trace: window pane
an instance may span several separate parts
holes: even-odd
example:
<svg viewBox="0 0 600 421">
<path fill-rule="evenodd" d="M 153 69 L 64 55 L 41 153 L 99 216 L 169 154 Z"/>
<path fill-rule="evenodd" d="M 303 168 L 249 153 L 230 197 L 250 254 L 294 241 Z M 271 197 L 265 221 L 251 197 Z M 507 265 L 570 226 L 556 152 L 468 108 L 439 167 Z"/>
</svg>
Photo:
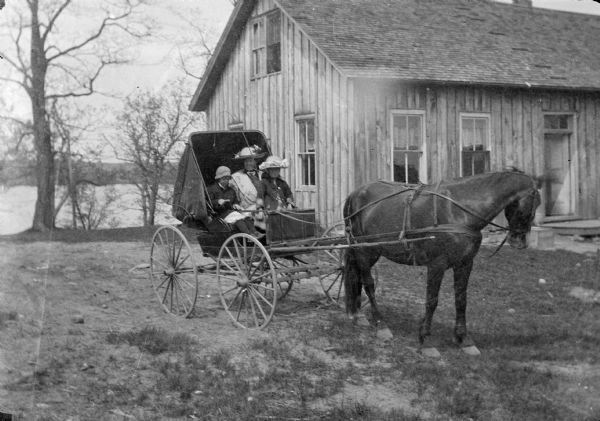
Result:
<svg viewBox="0 0 600 421">
<path fill-rule="evenodd" d="M 306 124 L 307 138 L 307 143 L 306 147 L 307 147 L 306 151 L 315 151 L 315 135 L 314 120 L 307 120 Z"/>
<path fill-rule="evenodd" d="M 299 175 L 302 185 L 306 185 L 311 186 L 316 185 L 315 144 L 315 133 L 314 120 L 312 119 L 297 120 L 298 130 L 298 139 Z"/>
<path fill-rule="evenodd" d="M 307 151 L 306 144 L 306 121 L 298 121 L 297 124 L 298 124 L 299 136 L 299 153 L 302 153 Z"/>
<path fill-rule="evenodd" d="M 267 61 L 266 65 L 268 69 L 266 70 L 267 74 L 278 72 L 281 70 L 280 49 L 280 44 L 274 44 L 268 46 L 267 51 Z"/>
<path fill-rule="evenodd" d="M 489 171 L 489 165 L 490 155 L 489 151 L 463 151 L 462 154 L 463 165 L 462 176 L 469 176 L 477 174 L 481 174 Z"/>
<path fill-rule="evenodd" d="M 266 41 L 267 45 L 278 44 L 280 43 L 280 13 L 276 12 L 268 15 L 267 20 L 267 36 Z"/>
<path fill-rule="evenodd" d="M 261 21 L 255 22 L 253 25 L 253 48 L 259 48 L 264 45 L 263 29 L 263 25 L 262 20 Z"/>
<path fill-rule="evenodd" d="M 404 152 L 394 151 L 394 181 L 397 182 L 415 184 L 419 182 L 419 166 L 420 152 Z"/>
<path fill-rule="evenodd" d="M 479 153 L 473 155 L 473 173 L 476 174 L 482 174 L 486 172 L 486 158 L 485 154 Z"/>
<path fill-rule="evenodd" d="M 408 146 L 407 141 L 407 116 L 394 116 L 394 148 L 399 149 L 407 149 Z"/>
<path fill-rule="evenodd" d="M 408 122 L 408 149 L 413 150 L 420 150 L 421 134 L 421 116 L 407 116 Z"/>
<path fill-rule="evenodd" d="M 462 144 L 463 150 L 472 150 L 474 142 L 474 120 L 470 118 L 462 118 Z"/>
<path fill-rule="evenodd" d="M 300 156 L 300 160 L 302 173 L 302 185 L 315 185 L 315 154 L 305 154 Z"/>
<path fill-rule="evenodd" d="M 261 74 L 260 73 L 260 51 L 262 50 L 256 50 L 252 52 L 252 57 L 253 75 Z"/>
</svg>

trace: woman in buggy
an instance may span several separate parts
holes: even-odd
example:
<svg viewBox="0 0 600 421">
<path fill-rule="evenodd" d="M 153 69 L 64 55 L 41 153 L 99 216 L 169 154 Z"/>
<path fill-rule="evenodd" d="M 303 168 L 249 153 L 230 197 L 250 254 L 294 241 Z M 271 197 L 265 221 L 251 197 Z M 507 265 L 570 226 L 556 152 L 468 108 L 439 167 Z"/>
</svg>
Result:
<svg viewBox="0 0 600 421">
<path fill-rule="evenodd" d="M 268 210 L 282 210 L 288 208 L 296 208 L 292 192 L 287 182 L 281 178 L 280 173 L 282 168 L 287 168 L 288 164 L 286 159 L 282 159 L 277 156 L 269 156 L 259 167 L 262 172 L 262 186 L 264 207 Z"/>
</svg>

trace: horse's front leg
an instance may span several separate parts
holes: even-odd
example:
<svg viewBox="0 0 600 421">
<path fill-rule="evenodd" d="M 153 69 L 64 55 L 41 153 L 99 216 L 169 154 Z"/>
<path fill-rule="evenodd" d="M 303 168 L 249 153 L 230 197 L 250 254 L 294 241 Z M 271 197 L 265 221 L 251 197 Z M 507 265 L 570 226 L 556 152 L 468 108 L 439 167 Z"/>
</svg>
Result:
<svg viewBox="0 0 600 421">
<path fill-rule="evenodd" d="M 469 278 L 473 267 L 473 260 L 471 259 L 459 267 L 454 267 L 454 279 L 455 301 L 456 317 L 454 335 L 456 343 L 459 345 L 464 352 L 470 355 L 479 355 L 480 353 L 473 341 L 469 336 L 467 332 L 466 319 L 467 297 L 467 290 Z"/>
<path fill-rule="evenodd" d="M 429 339 L 431 332 L 431 326 L 433 315 L 437 307 L 439 292 L 445 269 L 445 265 L 429 265 L 427 272 L 426 302 L 425 305 L 425 314 L 420 324 L 419 331 L 419 339 L 421 346 L 421 350 L 424 355 L 432 357 L 440 357 L 439 353 L 431 343 Z"/>
</svg>

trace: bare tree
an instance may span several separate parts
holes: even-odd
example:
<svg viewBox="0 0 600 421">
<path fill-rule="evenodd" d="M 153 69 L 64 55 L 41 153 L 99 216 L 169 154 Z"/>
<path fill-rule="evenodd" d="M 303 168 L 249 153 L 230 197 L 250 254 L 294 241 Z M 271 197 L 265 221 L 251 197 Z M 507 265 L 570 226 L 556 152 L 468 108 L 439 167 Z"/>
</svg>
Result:
<svg viewBox="0 0 600 421">
<path fill-rule="evenodd" d="M 87 33 L 67 42 L 60 34 L 59 25 L 67 26 L 64 19 L 68 9 L 74 8 L 72 0 L 25 0 L 16 17 L 16 33 L 12 34 L 12 51 L 0 51 L 0 56 L 12 67 L 13 73 L 6 76 L 0 75 L 0 80 L 18 85 L 26 92 L 31 104 L 34 145 L 36 154 L 36 172 L 37 198 L 32 225 L 32 230 L 46 230 L 54 227 L 55 205 L 55 172 L 53 136 L 48 107 L 53 100 L 89 96 L 96 92 L 95 83 L 102 72 L 107 66 L 125 62 L 117 48 L 109 48 L 100 44 L 100 40 L 114 31 L 140 37 L 147 33 L 145 28 L 131 24 L 129 20 L 134 10 L 143 0 L 120 0 L 120 4 L 103 2 L 104 15 Z"/>
<path fill-rule="evenodd" d="M 127 99 L 124 109 L 118 118 L 123 137 L 120 141 L 122 150 L 115 147 L 116 152 L 120 159 L 133 163 L 138 173 L 133 175 L 131 182 L 136 185 L 140 195 L 139 205 L 142 211 L 144 225 L 154 225 L 156 209 L 160 198 L 160 185 L 166 172 L 181 152 L 189 130 L 199 121 L 200 117 L 187 111 L 187 105 L 189 100 L 180 89 L 173 92 L 158 94 L 147 92 L 141 92 Z M 178 81 L 172 86 L 181 86 Z"/>
<path fill-rule="evenodd" d="M 180 32 L 174 41 L 171 34 L 163 40 L 168 43 L 174 43 L 178 56 L 178 67 L 197 84 L 200 79 L 206 65 L 213 53 L 213 47 L 217 41 L 219 31 L 212 27 L 202 18 L 203 9 L 191 7 L 183 12 L 173 7 L 168 8 L 189 30 Z"/>
</svg>

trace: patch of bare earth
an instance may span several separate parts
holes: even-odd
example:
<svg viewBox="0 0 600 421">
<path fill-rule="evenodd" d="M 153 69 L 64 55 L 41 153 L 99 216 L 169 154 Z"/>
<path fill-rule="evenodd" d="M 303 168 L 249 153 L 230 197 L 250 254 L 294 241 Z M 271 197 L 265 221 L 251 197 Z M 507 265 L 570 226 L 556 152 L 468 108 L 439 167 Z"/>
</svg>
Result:
<svg viewBox="0 0 600 421">
<path fill-rule="evenodd" d="M 143 266 L 149 260 L 149 242 L 0 242 L 0 310 L 7 315 L 0 324 L 0 406 L 31 420 L 285 419 L 384 419 L 417 420 L 594 419 L 600 416 L 600 380 L 597 356 L 600 306 L 588 303 L 581 307 L 568 293 L 573 286 L 594 287 L 581 279 L 591 268 L 579 256 L 530 252 L 523 254 L 504 250 L 495 261 L 477 260 L 469 292 L 469 328 L 484 355 L 475 359 L 465 356 L 452 344 L 453 298 L 451 275 L 446 275 L 433 328 L 442 359 L 432 360 L 420 356 L 415 332 L 424 307 L 425 270 L 380 263 L 380 306 L 395 338 L 389 342 L 380 341 L 369 327 L 349 326 L 342 309 L 327 303 L 315 279 L 300 282 L 278 306 L 272 324 L 263 332 L 245 331 L 233 326 L 219 301 L 214 275 L 201 275 L 196 314 L 189 320 L 166 314 L 158 303 Z M 182 351 L 165 350 L 154 354 L 126 341 L 108 341 L 108 337 L 128 334 L 150 326 L 167 335 L 185 334 L 194 341 Z"/>
</svg>

